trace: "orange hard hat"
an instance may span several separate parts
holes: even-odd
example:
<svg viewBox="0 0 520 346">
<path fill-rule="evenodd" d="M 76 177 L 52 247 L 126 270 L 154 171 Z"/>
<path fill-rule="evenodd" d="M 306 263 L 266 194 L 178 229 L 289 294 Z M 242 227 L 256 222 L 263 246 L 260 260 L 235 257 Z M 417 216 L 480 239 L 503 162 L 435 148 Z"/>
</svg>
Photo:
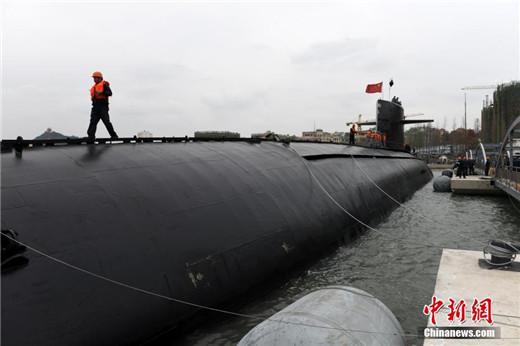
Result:
<svg viewBox="0 0 520 346">
<path fill-rule="evenodd" d="M 486 156 L 486 159 L 490 159 L 490 157 L 488 156 Z"/>
<path fill-rule="evenodd" d="M 458 160 L 461 160 L 461 157 L 459 155 Z"/>
<path fill-rule="evenodd" d="M 92 77 L 98 77 L 103 78 L 103 76 L 101 72 L 97 71 L 93 73 Z"/>
</svg>

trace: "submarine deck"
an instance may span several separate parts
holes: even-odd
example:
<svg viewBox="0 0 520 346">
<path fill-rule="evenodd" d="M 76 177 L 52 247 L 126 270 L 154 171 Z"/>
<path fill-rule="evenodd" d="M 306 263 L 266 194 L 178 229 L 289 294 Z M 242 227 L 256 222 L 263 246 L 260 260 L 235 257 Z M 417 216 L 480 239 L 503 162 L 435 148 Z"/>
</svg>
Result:
<svg viewBox="0 0 520 346">
<path fill-rule="evenodd" d="M 441 258 L 435 288 L 434 296 L 445 303 L 444 307 L 436 314 L 437 327 L 497 327 L 500 331 L 500 339 L 438 339 L 426 338 L 423 345 L 518 345 L 520 337 L 520 301 L 519 297 L 520 285 L 520 262 L 518 258 L 512 263 L 509 270 L 491 269 L 484 269 L 479 266 L 479 262 L 483 257 L 482 252 L 461 250 L 444 249 Z M 472 306 L 474 299 L 482 300 L 488 297 L 492 299 L 492 307 L 493 325 L 489 325 L 486 321 L 472 322 Z M 462 324 L 456 317 L 453 322 L 448 321 L 447 308 L 450 298 L 457 302 L 463 298 L 466 303 L 466 321 Z M 434 327 L 429 316 L 428 327 Z"/>
<path fill-rule="evenodd" d="M 240 142 L 252 144 L 259 144 L 263 142 L 277 142 L 295 146 L 299 154 L 304 157 L 317 158 L 340 156 L 370 157 L 401 158 L 414 158 L 410 154 L 403 150 L 384 148 L 377 149 L 358 145 L 352 145 L 344 143 L 338 143 L 319 141 L 297 140 L 292 139 L 289 141 L 279 140 L 272 138 L 268 139 L 260 138 L 225 138 L 181 137 L 159 137 L 139 138 L 135 137 L 120 137 L 115 139 L 109 138 L 97 138 L 93 139 L 83 138 L 49 139 L 24 139 L 20 137 L 16 139 L 4 139 L 1 141 L 2 147 L 2 153 L 10 153 L 14 149 L 16 153 L 21 155 L 24 149 L 35 149 L 45 147 L 53 147 L 93 145 L 111 145 L 151 143 L 193 143 L 216 142 L 224 143 L 235 142 Z M 320 145 L 318 151 L 316 145 Z"/>
</svg>

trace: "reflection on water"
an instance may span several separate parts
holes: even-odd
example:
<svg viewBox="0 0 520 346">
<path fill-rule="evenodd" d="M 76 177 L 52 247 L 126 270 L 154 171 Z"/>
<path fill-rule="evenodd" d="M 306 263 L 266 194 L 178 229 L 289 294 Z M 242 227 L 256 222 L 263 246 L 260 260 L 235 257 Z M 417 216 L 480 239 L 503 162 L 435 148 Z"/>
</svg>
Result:
<svg viewBox="0 0 520 346">
<path fill-rule="evenodd" d="M 423 307 L 430 302 L 433 293 L 442 247 L 482 251 L 483 244 L 492 239 L 499 239 L 519 241 L 520 215 L 508 197 L 465 196 L 433 192 L 432 180 L 403 205 L 418 212 L 413 214 L 408 208 L 400 207 L 376 227 L 380 231 L 407 241 L 401 242 L 370 230 L 356 241 L 342 247 L 313 265 L 303 274 L 292 277 L 279 288 L 259 300 L 252 302 L 238 311 L 243 314 L 269 316 L 282 309 L 304 295 L 318 288 L 333 285 L 351 286 L 364 290 L 378 298 L 394 313 L 408 336 L 409 345 L 422 344 L 422 339 L 418 335 L 418 328 L 426 326 L 427 318 L 422 312 Z M 234 345 L 252 328 L 257 324 L 258 320 L 236 317 L 223 316 L 219 321 L 206 324 L 179 340 L 172 341 L 172 344 L 197 345 Z M 433 172 L 435 178 L 441 174 L 439 170 Z M 416 214 L 422 214 L 428 221 Z M 520 210 L 520 202 L 516 206 Z"/>
</svg>

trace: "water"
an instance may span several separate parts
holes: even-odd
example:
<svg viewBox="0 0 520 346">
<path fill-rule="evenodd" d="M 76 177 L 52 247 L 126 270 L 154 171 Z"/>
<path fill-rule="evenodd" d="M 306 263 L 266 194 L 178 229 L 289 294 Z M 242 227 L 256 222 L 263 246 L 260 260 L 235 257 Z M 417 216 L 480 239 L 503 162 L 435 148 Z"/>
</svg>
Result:
<svg viewBox="0 0 520 346">
<path fill-rule="evenodd" d="M 407 335 L 408 345 L 422 345 L 423 339 L 418 334 L 418 329 L 427 325 L 427 317 L 422 312 L 423 307 L 431 302 L 442 250 L 438 247 L 482 251 L 484 244 L 493 239 L 520 241 L 520 203 L 507 197 L 465 196 L 433 192 L 432 180 L 409 200 L 396 210 L 384 221 L 375 227 L 379 231 L 404 240 L 399 241 L 374 231 L 368 231 L 354 242 L 344 246 L 309 267 L 304 271 L 287 279 L 281 286 L 267 295 L 240 308 L 239 313 L 260 316 L 270 316 L 315 289 L 332 285 L 341 285 L 359 288 L 377 297 L 394 313 Z M 251 329 L 258 324 L 259 320 L 223 315 L 201 326 L 189 334 L 167 342 L 173 345 L 234 345 Z M 434 178 L 441 174 L 442 170 L 433 170 Z M 417 212 L 411 212 L 408 208 L 412 208 Z"/>
</svg>

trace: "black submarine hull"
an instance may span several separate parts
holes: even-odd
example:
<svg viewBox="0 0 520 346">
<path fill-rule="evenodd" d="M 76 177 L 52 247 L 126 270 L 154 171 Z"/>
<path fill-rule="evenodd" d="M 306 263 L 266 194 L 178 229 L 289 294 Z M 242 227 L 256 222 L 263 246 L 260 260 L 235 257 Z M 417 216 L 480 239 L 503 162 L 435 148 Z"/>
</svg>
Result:
<svg viewBox="0 0 520 346">
<path fill-rule="evenodd" d="M 156 294 L 207 306 L 216 307 L 271 277 L 315 256 L 340 240 L 353 238 L 363 227 L 339 208 L 332 198 L 356 218 L 373 225 L 390 213 L 397 205 L 381 193 L 359 168 L 358 163 L 382 189 L 398 200 L 404 201 L 432 178 L 431 172 L 424 163 L 403 152 L 332 144 L 261 142 L 188 142 L 84 145 L 24 150 L 21 159 L 12 154 L 2 154 L 2 228 L 17 232 L 19 241 L 41 252 L 28 249 L 18 254 L 28 262 L 12 269 L 2 267 L 2 342 L 7 345 L 106 344 L 133 344 L 145 341 L 194 314 L 197 308 L 124 287 L 88 274 L 84 270 Z M 43 253 L 82 269 L 77 270 L 52 260 Z"/>
</svg>

